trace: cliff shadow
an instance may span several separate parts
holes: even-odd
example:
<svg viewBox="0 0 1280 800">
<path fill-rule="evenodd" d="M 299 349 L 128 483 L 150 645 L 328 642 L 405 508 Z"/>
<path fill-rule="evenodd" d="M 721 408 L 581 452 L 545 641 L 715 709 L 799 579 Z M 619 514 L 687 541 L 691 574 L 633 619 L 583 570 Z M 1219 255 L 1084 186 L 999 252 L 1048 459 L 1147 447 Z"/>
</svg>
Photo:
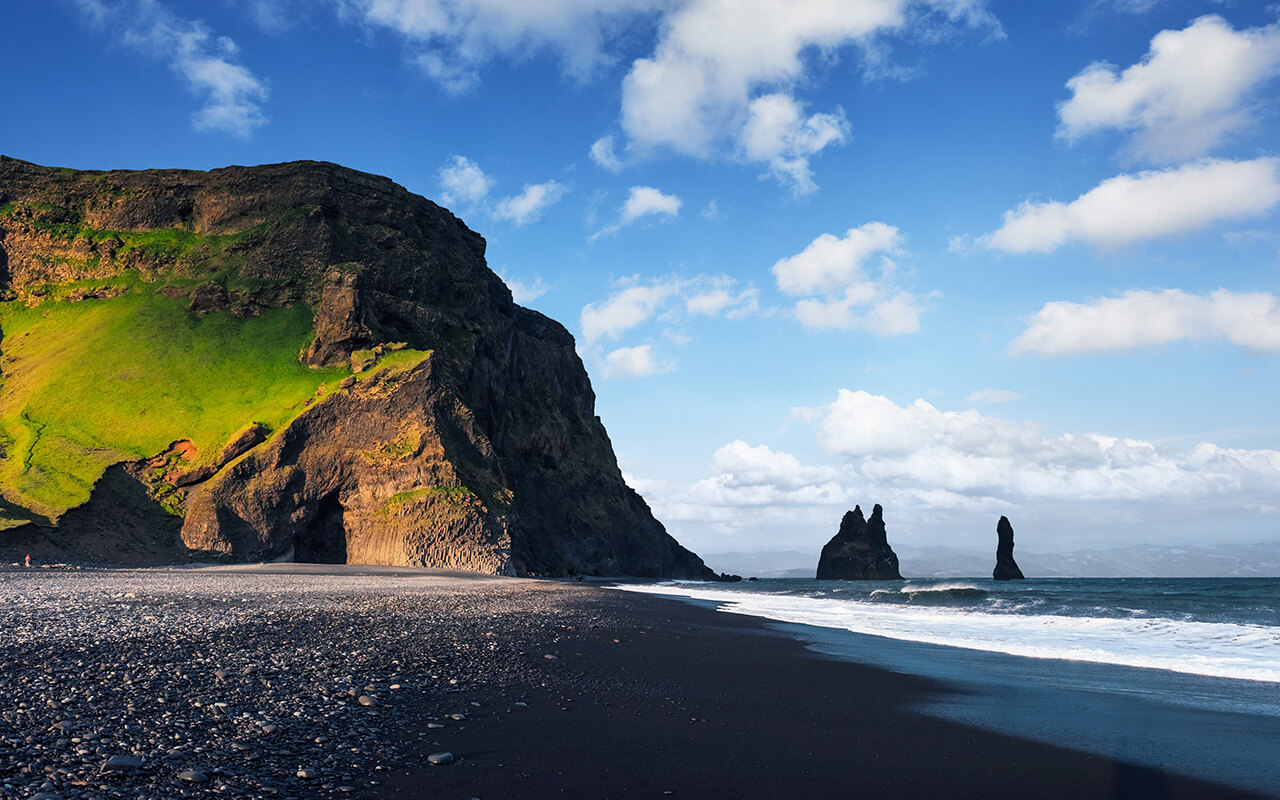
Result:
<svg viewBox="0 0 1280 800">
<path fill-rule="evenodd" d="M 307 525 L 294 534 L 294 561 L 301 563 L 345 564 L 347 560 L 347 533 L 344 521 L 344 509 L 336 489 L 320 499 L 315 514 Z"/>
</svg>

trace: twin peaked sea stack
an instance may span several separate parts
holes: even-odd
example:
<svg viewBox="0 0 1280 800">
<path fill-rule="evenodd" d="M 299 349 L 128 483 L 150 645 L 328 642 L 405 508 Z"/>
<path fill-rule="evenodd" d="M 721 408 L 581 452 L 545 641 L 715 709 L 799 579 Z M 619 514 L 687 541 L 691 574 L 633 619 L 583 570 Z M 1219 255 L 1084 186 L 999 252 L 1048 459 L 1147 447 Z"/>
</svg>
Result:
<svg viewBox="0 0 1280 800">
<path fill-rule="evenodd" d="M 78 171 L 0 158 L 0 558 L 152 564 L 211 557 L 234 561 L 291 560 L 447 567 L 503 574 L 586 574 L 717 579 L 698 556 L 677 544 L 623 479 L 572 337 L 559 323 L 514 303 L 508 287 L 485 263 L 485 240 L 447 210 L 385 179 L 326 163 L 306 162 L 212 170 Z"/>
<path fill-rule="evenodd" d="M 838 532 L 823 548 L 817 569 L 816 579 L 824 580 L 901 580 L 898 558 L 887 542 L 882 506 L 875 504 L 869 520 L 864 519 L 860 506 L 845 514 Z"/>
</svg>

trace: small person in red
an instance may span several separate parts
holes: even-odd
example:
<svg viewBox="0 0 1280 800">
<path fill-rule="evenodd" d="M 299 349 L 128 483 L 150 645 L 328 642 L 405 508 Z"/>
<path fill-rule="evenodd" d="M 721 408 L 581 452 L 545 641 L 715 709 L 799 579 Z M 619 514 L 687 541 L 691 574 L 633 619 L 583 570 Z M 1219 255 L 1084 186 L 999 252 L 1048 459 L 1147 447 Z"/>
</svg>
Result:
<svg viewBox="0 0 1280 800">
<path fill-rule="evenodd" d="M 25 566 L 28 568 L 32 567 L 31 566 L 31 558 L 30 554 L 27 554 L 25 558 Z"/>
</svg>

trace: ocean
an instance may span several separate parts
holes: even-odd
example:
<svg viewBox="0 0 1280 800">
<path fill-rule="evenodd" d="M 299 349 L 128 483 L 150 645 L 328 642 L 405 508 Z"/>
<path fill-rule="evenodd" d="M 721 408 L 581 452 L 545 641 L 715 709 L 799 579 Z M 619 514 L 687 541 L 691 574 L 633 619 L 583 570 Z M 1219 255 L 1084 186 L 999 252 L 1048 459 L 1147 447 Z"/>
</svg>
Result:
<svg viewBox="0 0 1280 800">
<path fill-rule="evenodd" d="M 711 605 L 721 611 L 766 618 L 820 654 L 935 679 L 939 688 L 917 711 L 1150 767 L 1158 767 L 1280 797 L 1280 578 L 1185 579 L 1032 579 L 999 583 L 989 579 L 916 579 L 882 582 L 770 579 L 732 584 L 676 582 L 622 587 Z"/>
</svg>

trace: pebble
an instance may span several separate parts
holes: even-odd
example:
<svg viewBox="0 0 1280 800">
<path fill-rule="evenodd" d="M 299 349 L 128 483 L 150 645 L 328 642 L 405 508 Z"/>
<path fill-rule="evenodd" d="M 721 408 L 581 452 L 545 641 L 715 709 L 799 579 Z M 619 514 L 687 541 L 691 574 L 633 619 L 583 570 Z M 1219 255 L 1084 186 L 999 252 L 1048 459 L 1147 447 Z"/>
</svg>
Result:
<svg viewBox="0 0 1280 800">
<path fill-rule="evenodd" d="M 371 707 L 379 705 L 376 699 L 368 695 L 360 695 L 356 701 L 362 706 Z"/>
<path fill-rule="evenodd" d="M 452 721 L 471 723 L 459 707 L 477 708 L 465 693 L 552 680 L 553 665 L 543 659 L 550 634 L 586 619 L 561 587 L 482 581 L 457 583 L 440 593 L 415 576 L 302 575 L 180 570 L 109 570 L 4 572 L 0 577 L 0 661 L 6 668 L 0 686 L 0 800 L 127 800 L 215 795 L 246 800 L 317 800 L 367 792 L 385 773 L 421 765 L 424 752 L 401 752 L 405 729 L 439 734 Z"/>
<path fill-rule="evenodd" d="M 142 761 L 136 757 L 121 755 L 113 755 L 106 760 L 102 767 L 103 772 L 130 772 L 138 769 L 142 766 Z"/>
<path fill-rule="evenodd" d="M 433 765 L 445 765 L 454 764 L 455 758 L 453 754 L 449 752 L 441 752 L 428 755 L 427 762 Z"/>
</svg>

